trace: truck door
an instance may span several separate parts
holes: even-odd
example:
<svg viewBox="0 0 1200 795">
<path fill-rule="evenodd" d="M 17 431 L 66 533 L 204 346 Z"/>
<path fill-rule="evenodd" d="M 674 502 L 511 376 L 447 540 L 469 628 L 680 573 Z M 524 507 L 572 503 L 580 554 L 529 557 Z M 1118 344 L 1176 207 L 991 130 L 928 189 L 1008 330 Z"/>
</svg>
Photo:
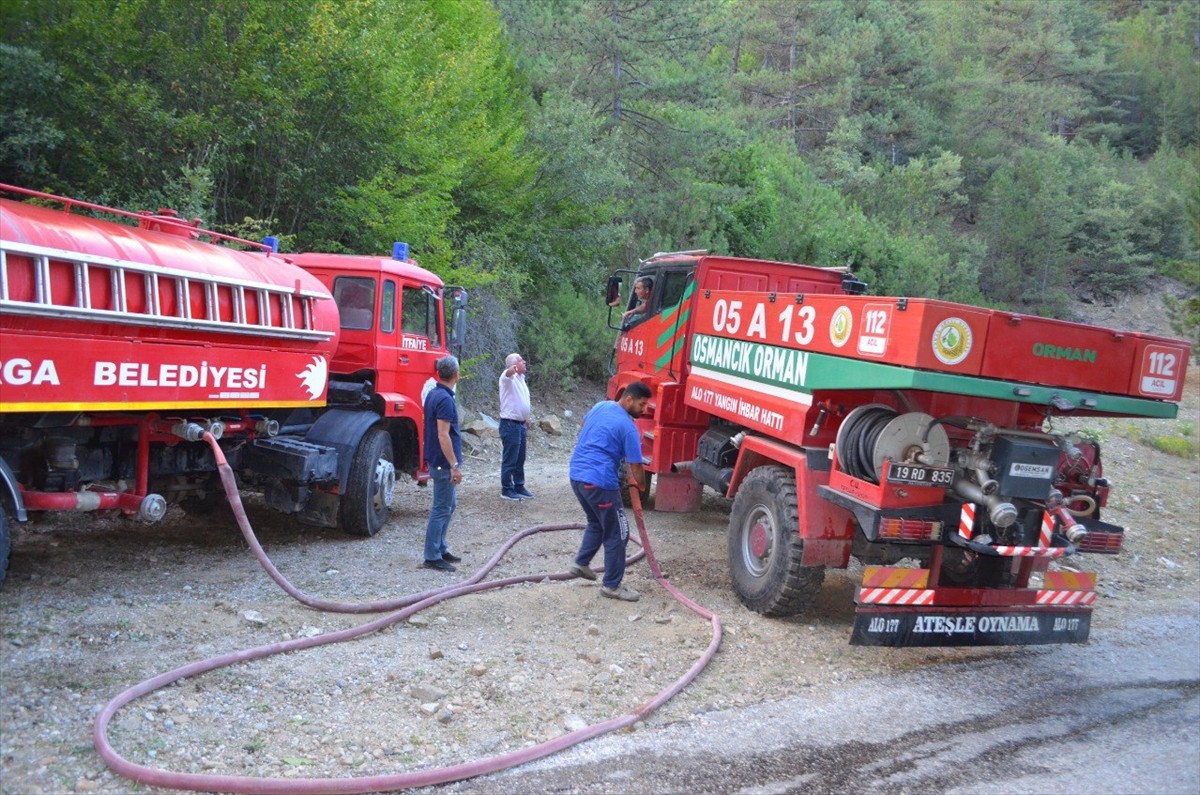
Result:
<svg viewBox="0 0 1200 795">
<path fill-rule="evenodd" d="M 649 278 L 652 283 L 645 313 L 635 314 L 622 324 L 615 355 L 615 371 L 635 371 L 672 380 L 678 379 L 685 354 L 684 345 L 695 283 L 693 274 L 695 262 L 689 261 L 676 266 L 642 270 L 637 273 L 635 280 Z M 630 297 L 629 308 L 633 308 L 637 299 Z"/>
</svg>

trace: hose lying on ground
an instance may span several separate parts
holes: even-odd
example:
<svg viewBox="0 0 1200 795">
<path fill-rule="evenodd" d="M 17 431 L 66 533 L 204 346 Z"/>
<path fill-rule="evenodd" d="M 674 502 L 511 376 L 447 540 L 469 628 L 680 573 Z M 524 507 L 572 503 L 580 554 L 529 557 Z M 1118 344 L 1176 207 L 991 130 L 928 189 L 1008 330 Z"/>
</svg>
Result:
<svg viewBox="0 0 1200 795">
<path fill-rule="evenodd" d="M 215 439 L 206 432 L 204 438 L 213 448 L 223 485 L 244 537 L 270 576 L 288 593 L 305 605 L 327 611 L 355 613 L 395 611 L 362 625 L 314 637 L 285 641 L 238 651 L 187 664 L 129 688 L 111 700 L 98 715 L 93 732 L 95 746 L 103 761 L 116 773 L 149 786 L 196 791 L 242 793 L 249 795 L 314 795 L 318 793 L 364 793 L 405 789 L 454 781 L 492 773 L 540 759 L 605 733 L 633 725 L 676 695 L 704 669 L 720 645 L 722 633 L 719 617 L 684 596 L 666 581 L 653 554 L 647 534 L 637 488 L 630 488 L 642 549 L 629 563 L 646 556 L 656 581 L 689 609 L 710 621 L 713 635 L 708 647 L 682 677 L 631 712 L 521 750 L 439 768 L 403 773 L 331 779 L 313 778 L 271 778 L 174 772 L 133 763 L 118 754 L 108 741 L 107 731 L 116 712 L 130 702 L 182 679 L 243 662 L 357 638 L 402 621 L 431 606 L 454 597 L 525 582 L 573 578 L 571 574 L 541 574 L 511 577 L 487 582 L 479 582 L 517 542 L 536 533 L 582 528 L 580 524 L 544 525 L 524 529 L 509 539 L 477 573 L 465 582 L 390 601 L 355 604 L 332 603 L 314 599 L 294 588 L 269 561 L 254 535 L 240 500 L 232 471 Z"/>
</svg>

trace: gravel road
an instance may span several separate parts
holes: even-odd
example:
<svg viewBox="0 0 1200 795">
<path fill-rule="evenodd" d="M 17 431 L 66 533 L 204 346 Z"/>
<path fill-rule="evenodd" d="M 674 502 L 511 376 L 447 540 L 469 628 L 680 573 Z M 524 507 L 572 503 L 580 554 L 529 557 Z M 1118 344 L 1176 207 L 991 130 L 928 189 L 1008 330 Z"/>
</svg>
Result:
<svg viewBox="0 0 1200 795">
<path fill-rule="evenodd" d="M 1175 458 L 1144 445 L 1140 423 L 1098 421 L 1116 497 L 1106 518 L 1131 528 L 1126 552 L 1118 558 L 1088 557 L 1078 564 L 1100 572 L 1100 596 L 1088 645 L 1015 649 L 872 649 L 847 646 L 857 572 L 830 571 L 816 607 L 805 617 L 768 620 L 742 609 L 731 591 L 724 556 L 728 502 L 709 493 L 699 514 L 647 514 L 654 548 L 676 587 L 721 616 L 726 631 L 721 651 L 695 684 L 635 728 L 502 775 L 439 787 L 450 792 L 782 792 L 802 790 L 905 792 L 1196 792 L 1200 787 L 1196 740 L 1200 589 L 1200 474 L 1195 460 Z M 513 750 L 631 710 L 680 676 L 709 643 L 709 626 L 663 594 L 640 563 L 626 581 L 645 595 L 636 605 L 601 599 L 592 583 L 545 581 L 457 599 L 362 640 L 266 659 L 190 679 L 136 702 L 118 714 L 110 737 L 132 761 L 176 770 L 251 776 L 359 776 L 428 768 Z M 110 773 L 91 746 L 92 721 L 105 702 L 137 681 L 195 660 L 243 648 L 355 626 L 366 618 L 315 612 L 288 599 L 259 569 L 226 513 L 191 518 L 173 508 L 165 523 L 151 527 L 116 519 L 51 519 L 17 531 L 9 579 L 0 595 L 0 792 L 155 792 Z M 298 587 L 325 598 L 354 602 L 396 597 L 451 582 L 452 577 L 418 568 L 430 492 L 405 483 L 388 526 L 372 540 L 304 528 L 249 501 L 252 520 L 269 555 Z M 571 411 L 563 437 L 533 432 L 528 482 L 538 499 L 515 504 L 498 499 L 499 441 L 487 439 L 470 460 L 449 540 L 469 573 L 521 527 L 580 520 L 564 474 L 577 423 L 595 394 L 561 396 L 542 413 Z M 513 550 L 493 576 L 566 571 L 579 531 L 536 535 Z M 1194 377 L 1180 422 L 1196 429 L 1197 399 Z"/>
</svg>

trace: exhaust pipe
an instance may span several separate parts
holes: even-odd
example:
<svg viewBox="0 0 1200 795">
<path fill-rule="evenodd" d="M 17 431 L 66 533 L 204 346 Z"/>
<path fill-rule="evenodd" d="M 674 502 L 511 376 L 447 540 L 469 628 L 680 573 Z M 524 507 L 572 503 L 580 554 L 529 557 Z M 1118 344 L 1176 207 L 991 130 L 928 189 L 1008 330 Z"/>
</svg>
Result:
<svg viewBox="0 0 1200 795">
<path fill-rule="evenodd" d="M 685 461 L 672 464 L 671 471 L 675 473 L 690 471 L 694 479 L 714 489 L 723 495 L 728 493 L 733 474 L 733 468 L 720 468 L 703 459 L 696 459 L 692 461 Z"/>
</svg>

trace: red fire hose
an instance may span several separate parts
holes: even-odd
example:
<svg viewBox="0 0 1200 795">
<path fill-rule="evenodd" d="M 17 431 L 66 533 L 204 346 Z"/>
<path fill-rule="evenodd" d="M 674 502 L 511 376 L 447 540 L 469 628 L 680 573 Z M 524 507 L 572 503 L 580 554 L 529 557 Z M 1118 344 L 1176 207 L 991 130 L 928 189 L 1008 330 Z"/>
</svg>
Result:
<svg viewBox="0 0 1200 795">
<path fill-rule="evenodd" d="M 309 607 L 333 612 L 360 613 L 395 611 L 362 625 L 314 637 L 274 643 L 194 662 L 135 685 L 112 699 L 98 715 L 94 728 L 94 743 L 103 761 L 116 773 L 146 785 L 183 790 L 250 794 L 311 795 L 318 793 L 364 793 L 421 787 L 489 774 L 539 759 L 605 733 L 635 724 L 676 695 L 704 669 L 720 645 L 722 633 L 720 619 L 679 592 L 663 576 L 649 544 L 638 489 L 630 488 L 642 550 L 627 561 L 631 563 L 646 557 L 656 581 L 690 610 L 711 621 L 712 639 L 704 654 L 677 681 L 631 712 L 521 750 L 446 767 L 404 773 L 331 779 L 269 778 L 172 772 L 133 763 L 118 754 L 108 741 L 107 729 L 116 712 L 132 701 L 182 679 L 224 667 L 277 654 L 349 640 L 385 628 L 431 606 L 457 596 L 529 581 L 564 580 L 574 576 L 568 573 L 527 575 L 486 582 L 479 582 L 519 540 L 536 533 L 582 528 L 582 524 L 542 525 L 528 528 L 511 537 L 476 574 L 465 582 L 390 601 L 349 604 L 328 602 L 310 597 L 287 582 L 270 561 L 256 539 L 242 505 L 232 473 L 216 440 L 206 432 L 204 437 L 213 449 L 222 482 L 241 531 L 264 569 L 290 595 Z"/>
</svg>

